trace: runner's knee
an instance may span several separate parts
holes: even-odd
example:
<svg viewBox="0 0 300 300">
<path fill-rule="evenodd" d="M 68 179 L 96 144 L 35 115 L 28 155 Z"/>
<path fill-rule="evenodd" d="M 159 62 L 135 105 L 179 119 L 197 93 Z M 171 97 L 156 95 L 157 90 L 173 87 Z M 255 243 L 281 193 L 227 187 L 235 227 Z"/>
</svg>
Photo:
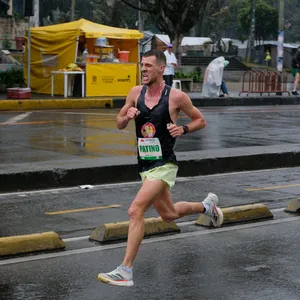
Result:
<svg viewBox="0 0 300 300">
<path fill-rule="evenodd" d="M 133 203 L 129 208 L 128 211 L 129 218 L 132 219 L 139 218 L 144 215 L 144 211 L 138 206 Z"/>
</svg>

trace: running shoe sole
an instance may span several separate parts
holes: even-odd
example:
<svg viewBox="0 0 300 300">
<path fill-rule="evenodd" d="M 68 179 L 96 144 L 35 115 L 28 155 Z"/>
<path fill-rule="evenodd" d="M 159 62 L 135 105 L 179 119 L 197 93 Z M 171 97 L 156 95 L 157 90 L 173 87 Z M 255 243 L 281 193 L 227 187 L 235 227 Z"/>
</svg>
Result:
<svg viewBox="0 0 300 300">
<path fill-rule="evenodd" d="M 128 281 L 127 280 L 121 281 L 117 281 L 111 280 L 98 274 L 98 280 L 106 284 L 117 286 L 119 286 L 128 287 L 133 286 L 133 282 L 132 280 Z"/>
<path fill-rule="evenodd" d="M 215 203 L 214 206 L 213 210 L 216 215 L 217 215 L 217 219 L 216 220 L 212 217 L 210 216 L 211 219 L 214 226 L 215 227 L 220 227 L 222 225 L 224 218 L 222 210 L 218 207 L 217 206 Z"/>
</svg>

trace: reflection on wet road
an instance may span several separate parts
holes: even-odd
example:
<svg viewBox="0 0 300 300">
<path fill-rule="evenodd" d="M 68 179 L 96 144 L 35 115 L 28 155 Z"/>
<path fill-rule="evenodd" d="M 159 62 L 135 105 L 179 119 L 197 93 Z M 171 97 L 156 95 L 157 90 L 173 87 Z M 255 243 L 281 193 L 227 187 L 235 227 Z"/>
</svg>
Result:
<svg viewBox="0 0 300 300">
<path fill-rule="evenodd" d="M 136 147 L 133 121 L 125 130 L 119 131 L 115 125 L 115 120 L 118 110 L 108 109 L 96 110 L 38 111 L 23 114 L 16 112 L 1 112 L 0 117 L 1 143 L 1 163 L 17 162 L 32 162 L 81 157 L 87 158 L 111 156 L 136 156 Z M 300 137 L 298 127 L 300 123 L 300 106 L 282 106 L 280 107 L 237 107 L 215 108 L 200 108 L 207 121 L 207 127 L 201 131 L 183 136 L 178 139 L 175 147 L 176 151 L 181 152 L 211 149 L 284 144 L 300 142 Z M 177 122 L 180 125 L 189 123 L 188 119 L 182 115 Z"/>
</svg>

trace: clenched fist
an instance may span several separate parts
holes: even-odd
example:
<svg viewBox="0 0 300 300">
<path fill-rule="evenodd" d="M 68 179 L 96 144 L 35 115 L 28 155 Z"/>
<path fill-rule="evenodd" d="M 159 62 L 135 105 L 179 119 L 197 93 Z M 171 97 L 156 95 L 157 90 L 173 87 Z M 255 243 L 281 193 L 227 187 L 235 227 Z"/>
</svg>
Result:
<svg viewBox="0 0 300 300">
<path fill-rule="evenodd" d="M 167 123 L 167 127 L 171 136 L 175 138 L 181 136 L 183 134 L 183 130 L 182 126 L 178 126 L 175 124 L 169 123 L 168 125 Z"/>
<path fill-rule="evenodd" d="M 136 117 L 140 115 L 140 111 L 136 108 L 134 107 L 130 107 L 127 112 L 127 118 L 131 120 L 136 118 Z"/>
</svg>

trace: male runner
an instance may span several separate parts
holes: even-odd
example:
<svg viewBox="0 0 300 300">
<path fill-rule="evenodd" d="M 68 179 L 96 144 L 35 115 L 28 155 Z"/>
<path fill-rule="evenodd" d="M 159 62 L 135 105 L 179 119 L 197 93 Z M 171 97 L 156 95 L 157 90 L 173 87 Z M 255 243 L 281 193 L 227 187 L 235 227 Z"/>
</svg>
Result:
<svg viewBox="0 0 300 300">
<path fill-rule="evenodd" d="M 206 126 L 206 121 L 201 113 L 192 103 L 188 95 L 179 90 L 167 86 L 163 81 L 163 75 L 166 64 L 166 57 L 162 51 L 153 50 L 144 54 L 141 67 L 143 85 L 132 88 L 127 97 L 126 102 L 117 117 L 117 128 L 125 129 L 131 120 L 135 120 L 136 132 L 138 147 L 138 163 L 140 173 L 143 183 L 128 211 L 130 219 L 126 253 L 122 264 L 110 273 L 100 273 L 97 278 L 104 283 L 120 286 L 133 286 L 133 274 L 132 269 L 133 263 L 144 235 L 144 213 L 152 204 L 158 213 L 164 221 L 171 221 L 189 214 L 203 213 L 209 216 L 215 226 L 220 226 L 223 222 L 223 215 L 221 209 L 217 207 L 218 197 L 210 192 L 203 202 L 180 202 L 173 204 L 170 193 L 170 189 L 174 185 L 178 168 L 176 158 L 173 149 L 176 139 L 183 134 L 196 131 Z M 192 121 L 186 125 L 177 127 L 176 122 L 180 111 L 184 112 Z"/>
</svg>

